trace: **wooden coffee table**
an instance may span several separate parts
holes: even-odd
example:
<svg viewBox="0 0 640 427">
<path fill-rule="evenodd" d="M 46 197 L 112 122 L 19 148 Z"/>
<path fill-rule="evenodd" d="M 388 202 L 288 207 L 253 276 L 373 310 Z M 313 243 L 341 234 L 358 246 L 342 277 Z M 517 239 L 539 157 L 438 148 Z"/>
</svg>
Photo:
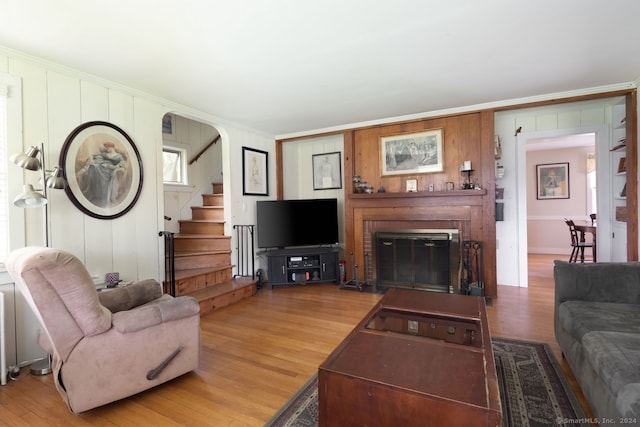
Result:
<svg viewBox="0 0 640 427">
<path fill-rule="evenodd" d="M 480 297 L 402 289 L 391 289 L 334 351 L 319 368 L 318 377 L 319 426 L 326 426 L 398 426 L 402 425 L 441 426 L 500 426 L 502 418 L 501 405 L 484 299 Z"/>
</svg>

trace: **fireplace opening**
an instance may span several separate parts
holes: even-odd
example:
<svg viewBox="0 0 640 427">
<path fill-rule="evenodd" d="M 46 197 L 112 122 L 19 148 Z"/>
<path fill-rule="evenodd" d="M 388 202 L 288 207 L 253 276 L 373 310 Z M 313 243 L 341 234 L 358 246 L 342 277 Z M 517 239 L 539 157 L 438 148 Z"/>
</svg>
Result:
<svg viewBox="0 0 640 427">
<path fill-rule="evenodd" d="M 460 261 L 460 247 L 459 230 L 451 229 L 421 229 L 417 230 L 379 230 L 374 232 L 376 286 L 384 288 L 393 287 L 412 288 L 438 292 L 458 293 L 459 287 Z"/>
</svg>

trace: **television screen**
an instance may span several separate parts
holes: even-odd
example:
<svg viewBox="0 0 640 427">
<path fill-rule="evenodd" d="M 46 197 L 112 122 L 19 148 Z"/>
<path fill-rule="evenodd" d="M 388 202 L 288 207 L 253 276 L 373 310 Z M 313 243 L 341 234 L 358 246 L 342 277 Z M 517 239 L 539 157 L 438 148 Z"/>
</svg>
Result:
<svg viewBox="0 0 640 427">
<path fill-rule="evenodd" d="M 280 248 L 300 246 L 328 245 L 337 243 L 339 239 L 338 234 L 337 199 L 327 199 L 276 200 L 268 201 L 258 201 L 256 206 L 257 222 L 257 246 L 261 248 Z"/>
</svg>

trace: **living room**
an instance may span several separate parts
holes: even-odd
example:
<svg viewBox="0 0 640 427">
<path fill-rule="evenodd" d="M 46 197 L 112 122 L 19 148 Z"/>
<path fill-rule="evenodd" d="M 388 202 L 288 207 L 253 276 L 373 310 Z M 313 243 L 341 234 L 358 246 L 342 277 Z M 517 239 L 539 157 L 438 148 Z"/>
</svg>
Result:
<svg viewBox="0 0 640 427">
<path fill-rule="evenodd" d="M 519 179 L 521 141 L 568 129 L 607 134 L 599 129 L 614 126 L 612 109 L 627 97 L 634 99 L 639 75 L 596 88 L 585 87 L 580 90 L 549 90 L 483 107 L 437 109 L 417 116 L 407 113 L 365 118 L 348 122 L 276 133 L 270 133 L 186 104 L 150 94 L 143 88 L 129 86 L 10 47 L 1 47 L 0 52 L 0 73 L 10 95 L 7 99 L 8 125 L 7 154 L 20 153 L 31 145 L 43 143 L 48 165 L 57 165 L 68 136 L 79 124 L 99 120 L 117 124 L 131 136 L 139 152 L 144 175 L 141 191 L 131 211 L 119 218 L 107 221 L 86 215 L 71 202 L 64 191 L 49 191 L 50 244 L 78 255 L 93 274 L 117 271 L 127 279 L 164 278 L 164 246 L 157 233 L 166 228 L 164 218 L 166 207 L 161 175 L 162 119 L 166 113 L 173 113 L 213 127 L 220 133 L 221 173 L 225 189 L 226 232 L 230 236 L 233 224 L 255 224 L 255 202 L 265 197 L 242 195 L 242 146 L 269 152 L 269 198 L 304 198 L 333 193 L 345 209 L 359 209 L 350 201 L 351 177 L 357 174 L 379 188 L 378 161 L 368 171 L 365 164 L 378 155 L 377 147 L 370 151 L 357 134 L 388 127 L 416 126 L 422 129 L 442 128 L 448 145 L 456 139 L 474 149 L 461 149 L 446 160 L 448 169 L 433 182 L 443 189 L 448 180 L 460 185 L 459 165 L 468 159 L 478 171 L 476 177 L 487 194 L 481 196 L 483 225 L 478 227 L 480 239 L 486 243 L 485 269 L 488 294 L 500 298 L 499 286 L 527 287 L 529 281 L 526 258 L 526 222 L 521 215 L 522 183 Z M 45 240 L 41 211 L 12 208 L 9 212 L 11 249 L 29 245 L 41 245 Z M 340 151 L 343 160 L 342 191 L 313 190 L 310 173 L 312 154 Z M 505 175 L 499 182 L 504 190 L 504 221 L 494 222 L 495 144 L 495 135 L 500 135 Z M 475 134 L 454 138 L 449 123 L 442 126 L 433 123 L 444 120 L 455 121 L 468 114 L 482 117 Z M 353 229 L 341 215 L 341 228 L 345 257 L 352 249 L 362 258 L 364 252 Z M 8 194 L 18 194 L 25 183 L 38 187 L 39 175 L 26 172 L 8 174 Z M 629 216 L 629 260 L 637 259 L 637 213 L 635 209 Z M 42 354 L 36 343 L 37 326 L 29 325 L 23 335 L 30 338 L 25 350 Z M 393 177 L 384 181 L 385 190 L 405 193 L 405 178 Z M 419 175 L 417 191 L 428 192 L 430 175 Z M 635 182 L 636 158 L 627 165 L 629 182 Z M 379 135 L 373 135 L 368 143 L 377 144 Z M 637 116 L 628 120 L 636 130 Z M 358 160 L 352 156 L 364 154 L 370 157 Z M 286 157 L 278 158 L 279 145 Z M 628 140 L 630 145 L 637 139 L 634 134 Z M 608 138 L 601 146 L 608 147 L 611 142 Z M 630 185 L 629 195 L 638 194 Z M 368 203 L 365 195 L 358 202 Z M 445 145 L 445 157 L 451 152 Z M 357 315 L 364 315 L 364 307 Z"/>
</svg>

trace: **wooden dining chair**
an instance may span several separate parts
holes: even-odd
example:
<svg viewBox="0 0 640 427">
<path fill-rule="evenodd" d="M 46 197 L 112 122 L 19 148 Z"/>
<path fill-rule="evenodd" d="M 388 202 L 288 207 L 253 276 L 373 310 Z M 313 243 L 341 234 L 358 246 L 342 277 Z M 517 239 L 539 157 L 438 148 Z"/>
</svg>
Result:
<svg viewBox="0 0 640 427">
<path fill-rule="evenodd" d="M 591 225 L 594 225 L 596 221 L 596 216 L 598 216 L 594 213 L 593 213 L 589 215 L 591 220 Z"/>
<path fill-rule="evenodd" d="M 580 262 L 584 263 L 584 254 L 585 248 L 591 248 L 593 253 L 593 243 L 580 238 L 576 229 L 574 221 L 569 219 L 565 218 L 565 223 L 568 225 L 570 233 L 572 250 L 569 261 L 571 263 L 576 263 L 578 259 L 578 256 L 580 256 Z"/>
</svg>

